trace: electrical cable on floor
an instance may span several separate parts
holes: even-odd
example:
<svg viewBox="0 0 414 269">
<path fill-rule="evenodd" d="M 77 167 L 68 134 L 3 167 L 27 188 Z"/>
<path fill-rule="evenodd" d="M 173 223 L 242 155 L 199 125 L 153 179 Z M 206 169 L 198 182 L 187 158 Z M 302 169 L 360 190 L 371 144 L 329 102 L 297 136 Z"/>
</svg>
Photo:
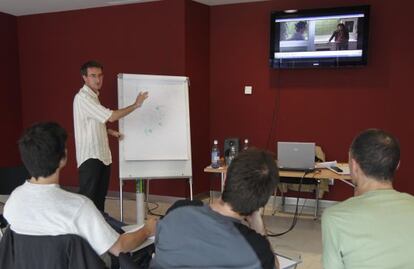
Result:
<svg viewBox="0 0 414 269">
<path fill-rule="evenodd" d="M 298 194 L 296 204 L 295 211 L 291 226 L 286 231 L 279 233 L 273 233 L 272 231 L 268 230 L 267 236 L 270 237 L 276 237 L 281 236 L 288 233 L 289 232 L 295 227 L 297 222 L 298 216 L 299 202 L 301 191 L 303 180 L 307 174 L 308 174 L 314 171 L 312 170 L 309 170 L 305 171 L 303 176 L 301 177 L 299 185 Z"/>
<path fill-rule="evenodd" d="M 155 202 L 148 202 L 150 201 L 147 202 L 148 208 L 148 214 L 152 215 L 153 216 L 163 217 L 165 215 L 154 213 L 153 210 L 157 210 L 155 209 L 159 208 L 159 204 Z M 149 206 L 149 204 L 155 204 L 155 207 L 150 209 Z"/>
<path fill-rule="evenodd" d="M 299 215 L 300 216 L 302 215 L 303 211 L 304 208 L 306 203 L 307 203 L 308 199 L 306 198 L 301 208 Z M 315 179 L 316 173 L 317 175 L 318 170 L 317 169 L 315 173 L 314 171 L 312 178 L 311 176 L 311 179 Z M 318 193 L 317 195 L 319 195 Z M 316 193 L 316 190 L 315 191 Z"/>
</svg>

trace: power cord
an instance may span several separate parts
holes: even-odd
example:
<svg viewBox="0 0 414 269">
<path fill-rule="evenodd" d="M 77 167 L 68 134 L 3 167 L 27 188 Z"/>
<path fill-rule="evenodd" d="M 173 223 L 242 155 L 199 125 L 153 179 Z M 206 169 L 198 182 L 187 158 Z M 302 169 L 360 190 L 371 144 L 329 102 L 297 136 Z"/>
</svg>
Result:
<svg viewBox="0 0 414 269">
<path fill-rule="evenodd" d="M 163 217 L 165 215 L 154 213 L 153 211 L 157 209 L 158 207 L 159 209 L 159 204 L 155 202 L 148 202 L 150 201 L 147 202 L 148 208 L 148 214 L 149 214 L 153 216 Z M 155 204 L 155 207 L 151 208 L 150 210 L 149 205 L 150 204 Z"/>
<path fill-rule="evenodd" d="M 301 191 L 303 180 L 307 174 L 308 174 L 314 171 L 314 169 L 309 169 L 311 170 L 306 170 L 300 180 L 298 191 L 298 194 L 296 204 L 295 211 L 291 226 L 285 231 L 281 233 L 276 233 L 276 234 L 269 230 L 268 231 L 267 236 L 270 237 L 277 237 L 286 234 L 292 230 L 293 230 L 297 223 L 299 208 L 299 202 Z"/>
</svg>

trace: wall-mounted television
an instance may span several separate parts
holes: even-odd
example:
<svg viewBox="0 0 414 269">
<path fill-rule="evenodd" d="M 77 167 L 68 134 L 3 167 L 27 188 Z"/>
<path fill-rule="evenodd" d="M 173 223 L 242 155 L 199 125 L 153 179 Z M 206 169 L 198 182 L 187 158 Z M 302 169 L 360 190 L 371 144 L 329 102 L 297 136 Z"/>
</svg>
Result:
<svg viewBox="0 0 414 269">
<path fill-rule="evenodd" d="M 367 65 L 369 21 L 369 6 L 351 6 L 349 7 L 344 7 L 320 9 L 290 10 L 272 12 L 271 17 L 270 58 L 270 64 L 272 68 L 292 69 L 295 68 L 309 68 L 332 67 Z"/>
</svg>

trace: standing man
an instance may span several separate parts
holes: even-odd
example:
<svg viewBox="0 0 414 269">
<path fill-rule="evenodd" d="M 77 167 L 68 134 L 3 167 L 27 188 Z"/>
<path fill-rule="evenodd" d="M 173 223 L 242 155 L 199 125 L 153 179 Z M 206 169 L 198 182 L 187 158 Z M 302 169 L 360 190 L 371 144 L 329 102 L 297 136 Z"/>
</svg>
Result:
<svg viewBox="0 0 414 269">
<path fill-rule="evenodd" d="M 324 211 L 322 218 L 323 255 L 323 264 L 325 269 L 349 269 L 388 268 L 409 269 L 414 267 L 413 249 L 414 235 L 414 197 L 409 194 L 396 191 L 393 187 L 393 180 L 400 161 L 400 147 L 397 139 L 390 134 L 378 129 L 369 129 L 358 135 L 351 144 L 349 155 L 349 164 L 352 181 L 355 186 L 355 196 Z"/>
<path fill-rule="evenodd" d="M 73 104 L 74 122 L 76 153 L 80 187 L 79 193 L 84 195 L 91 199 L 100 211 L 104 211 L 104 204 L 109 184 L 110 174 L 110 166 L 112 159 L 108 141 L 108 134 L 120 139 L 122 138 L 122 134 L 114 130 L 107 129 L 106 122 L 114 122 L 124 117 L 140 107 L 148 96 L 148 92 L 140 92 L 136 98 L 135 102 L 129 106 L 118 110 L 111 110 L 101 105 L 98 97 L 103 83 L 103 66 L 99 63 L 95 61 L 89 61 L 81 66 L 80 72 L 85 84 L 75 96 Z"/>
</svg>

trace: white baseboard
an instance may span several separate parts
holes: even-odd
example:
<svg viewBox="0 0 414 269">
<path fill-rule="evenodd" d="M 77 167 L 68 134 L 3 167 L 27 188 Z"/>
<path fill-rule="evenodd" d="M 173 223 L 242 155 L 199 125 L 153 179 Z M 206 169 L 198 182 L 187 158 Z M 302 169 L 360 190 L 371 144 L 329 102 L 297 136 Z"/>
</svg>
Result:
<svg viewBox="0 0 414 269">
<path fill-rule="evenodd" d="M 179 200 L 186 199 L 186 197 L 178 197 L 172 196 L 156 195 L 150 194 L 148 197 L 148 201 L 151 202 L 173 203 Z M 136 196 L 135 192 L 123 192 L 123 199 L 130 200 L 136 200 Z M 106 197 L 110 197 L 115 199 L 119 199 L 119 192 L 117 191 L 109 191 Z"/>
</svg>

